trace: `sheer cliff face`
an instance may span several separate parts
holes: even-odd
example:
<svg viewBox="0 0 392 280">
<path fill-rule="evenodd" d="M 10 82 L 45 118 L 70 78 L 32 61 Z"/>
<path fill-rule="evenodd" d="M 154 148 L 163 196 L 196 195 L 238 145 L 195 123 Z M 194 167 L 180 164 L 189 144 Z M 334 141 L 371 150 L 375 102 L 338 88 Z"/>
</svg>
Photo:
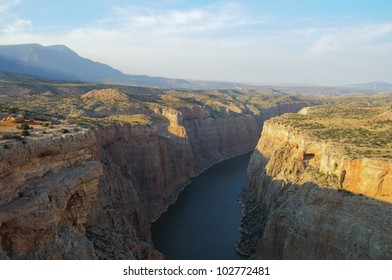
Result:
<svg viewBox="0 0 392 280">
<path fill-rule="evenodd" d="M 392 255 L 392 230 L 390 217 L 392 213 L 391 200 L 392 183 L 391 178 L 392 161 L 385 159 L 352 159 L 331 142 L 324 142 L 307 137 L 288 126 L 265 122 L 263 133 L 250 162 L 247 181 L 243 191 L 241 201 L 245 205 L 242 223 L 242 237 L 237 247 L 238 251 L 257 259 L 263 258 L 284 259 L 390 259 Z"/>
<path fill-rule="evenodd" d="M 96 148 L 94 134 L 86 129 L 78 132 L 67 134 L 61 134 L 29 140 L 26 144 L 14 141 L 7 145 L 7 149 L 1 149 L 0 164 L 0 235 L 1 241 L 0 258 L 49 259 L 90 259 L 95 258 L 94 249 L 91 242 L 85 237 L 85 224 L 89 213 L 96 196 L 98 181 L 101 174 L 101 165 L 96 159 Z"/>
<path fill-rule="evenodd" d="M 174 201 L 181 190 L 189 181 L 190 177 L 195 176 L 216 162 L 253 150 L 257 142 L 264 119 L 288 111 L 297 111 L 307 105 L 303 103 L 280 105 L 267 109 L 259 115 L 231 111 L 219 112 L 201 107 L 156 109 L 149 117 L 155 120 L 152 125 L 108 124 L 89 129 L 80 129 L 71 133 L 27 138 L 26 145 L 15 140 L 5 149 L 1 149 L 0 168 L 0 258 L 89 259 L 158 259 L 164 257 L 153 248 L 150 233 L 150 225 Z"/>
</svg>

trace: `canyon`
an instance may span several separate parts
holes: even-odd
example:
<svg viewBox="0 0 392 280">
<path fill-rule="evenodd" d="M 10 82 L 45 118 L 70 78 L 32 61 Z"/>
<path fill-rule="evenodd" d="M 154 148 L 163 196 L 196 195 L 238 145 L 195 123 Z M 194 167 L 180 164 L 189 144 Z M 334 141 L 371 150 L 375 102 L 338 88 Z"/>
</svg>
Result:
<svg viewBox="0 0 392 280">
<path fill-rule="evenodd" d="M 392 183 L 392 162 L 390 158 L 390 108 L 384 106 L 380 113 L 374 108 L 357 107 L 363 114 L 352 114 L 356 104 L 336 110 L 347 113 L 339 120 L 333 119 L 329 127 L 325 119 L 338 118 L 332 115 L 320 116 L 324 112 L 316 108 L 312 114 L 311 108 L 305 108 L 298 114 L 288 114 L 265 122 L 262 135 L 252 156 L 249 164 L 247 181 L 241 195 L 241 202 L 245 206 L 241 226 L 242 237 L 237 245 L 237 251 L 253 259 L 392 259 L 391 199 Z M 326 133 L 332 126 L 334 134 Z M 344 132 L 340 138 L 337 129 Z M 354 134 L 362 129 L 366 133 Z"/>
<path fill-rule="evenodd" d="M 151 225 L 172 204 L 191 179 L 217 162 L 253 151 L 247 172 L 247 179 L 239 199 L 243 208 L 237 252 L 252 259 L 391 259 L 392 169 L 391 159 L 392 143 L 392 101 L 388 84 L 381 83 L 357 85 L 347 87 L 279 86 L 273 87 L 213 82 L 191 81 L 144 76 L 126 75 L 108 66 L 80 57 L 65 46 L 44 47 L 35 44 L 18 46 L 2 46 L 0 82 L 0 259 L 163 259 L 164 255 L 155 248 L 151 236 Z"/>
<path fill-rule="evenodd" d="M 152 109 L 132 109 L 126 113 L 145 113 L 153 122 L 149 123 L 104 122 L 93 125 L 82 125 L 65 122 L 52 123 L 48 128 L 41 124 L 34 125 L 28 136 L 21 140 L 16 135 L 3 137 L 0 161 L 0 235 L 1 241 L 0 258 L 5 259 L 160 259 L 165 257 L 152 245 L 150 225 L 175 201 L 178 194 L 189 182 L 190 178 L 199 174 L 214 163 L 253 150 L 259 137 L 264 120 L 286 112 L 296 112 L 310 103 L 297 101 L 277 104 L 257 110 L 243 110 L 233 105 L 223 110 L 198 106 L 156 106 Z M 99 117 L 118 114 L 119 108 L 102 110 Z M 30 111 L 25 117 L 38 115 Z M 56 98 L 45 94 L 45 100 Z"/>
</svg>

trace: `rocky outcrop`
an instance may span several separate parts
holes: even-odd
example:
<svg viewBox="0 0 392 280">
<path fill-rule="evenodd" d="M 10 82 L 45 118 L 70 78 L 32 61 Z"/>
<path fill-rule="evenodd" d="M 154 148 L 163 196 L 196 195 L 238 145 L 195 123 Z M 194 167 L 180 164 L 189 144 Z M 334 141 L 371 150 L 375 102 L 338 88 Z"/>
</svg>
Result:
<svg viewBox="0 0 392 280">
<path fill-rule="evenodd" d="M 391 259 L 392 255 L 391 198 L 392 180 L 392 163 L 389 159 L 364 158 L 352 159 L 336 144 L 313 138 L 289 126 L 270 121 L 265 123 L 262 135 L 249 164 L 247 181 L 241 196 L 241 200 L 245 207 L 241 225 L 242 236 L 237 246 L 238 251 L 255 259 Z"/>
<path fill-rule="evenodd" d="M 93 245 L 85 236 L 85 222 L 95 200 L 99 178 L 101 174 L 101 165 L 96 159 L 96 148 L 94 134 L 88 130 L 84 130 L 70 134 L 53 135 L 36 139 L 32 138 L 25 142 L 13 140 L 4 144 L 6 148 L 0 150 L 0 233 L 1 241 L 0 258 L 25 259 L 95 259 L 95 254 Z"/>
</svg>

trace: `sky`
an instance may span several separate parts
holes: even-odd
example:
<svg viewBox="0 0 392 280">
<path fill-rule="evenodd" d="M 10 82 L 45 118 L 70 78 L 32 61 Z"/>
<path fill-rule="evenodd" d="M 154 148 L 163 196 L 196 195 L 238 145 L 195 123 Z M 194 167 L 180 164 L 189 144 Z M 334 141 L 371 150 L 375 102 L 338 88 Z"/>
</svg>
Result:
<svg viewBox="0 0 392 280">
<path fill-rule="evenodd" d="M 239 1 L 207 0 L 169 0 L 165 1 L 147 0 L 75 0 L 60 1 L 38 0 L 0 0 L 0 45 L 12 44 L 37 43 L 45 46 L 59 44 L 65 45 L 84 57 L 107 64 L 127 74 L 141 74 L 174 78 L 269 84 L 288 83 L 336 86 L 361 82 L 380 81 L 392 82 L 392 0 L 243 0 Z"/>
</svg>

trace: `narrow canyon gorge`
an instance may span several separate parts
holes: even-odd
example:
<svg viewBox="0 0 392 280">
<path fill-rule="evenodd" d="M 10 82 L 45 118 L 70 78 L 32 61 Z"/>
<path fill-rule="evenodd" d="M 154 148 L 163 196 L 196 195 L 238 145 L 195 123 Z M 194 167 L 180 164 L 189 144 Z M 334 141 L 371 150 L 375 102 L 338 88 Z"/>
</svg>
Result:
<svg viewBox="0 0 392 280">
<path fill-rule="evenodd" d="M 201 107 L 156 109 L 153 115 L 161 120 L 154 125 L 105 124 L 93 128 L 69 127 L 69 133 L 44 136 L 27 142 L 13 141 L 1 150 L 0 161 L 0 259 L 160 259 L 165 257 L 152 245 L 150 226 L 176 199 L 179 193 L 189 182 L 190 178 L 196 176 L 216 162 L 254 150 L 265 120 L 287 112 L 296 112 L 310 103 L 304 102 L 294 102 L 265 108 L 258 115 L 249 112 L 219 111 L 208 110 Z"/>
</svg>

